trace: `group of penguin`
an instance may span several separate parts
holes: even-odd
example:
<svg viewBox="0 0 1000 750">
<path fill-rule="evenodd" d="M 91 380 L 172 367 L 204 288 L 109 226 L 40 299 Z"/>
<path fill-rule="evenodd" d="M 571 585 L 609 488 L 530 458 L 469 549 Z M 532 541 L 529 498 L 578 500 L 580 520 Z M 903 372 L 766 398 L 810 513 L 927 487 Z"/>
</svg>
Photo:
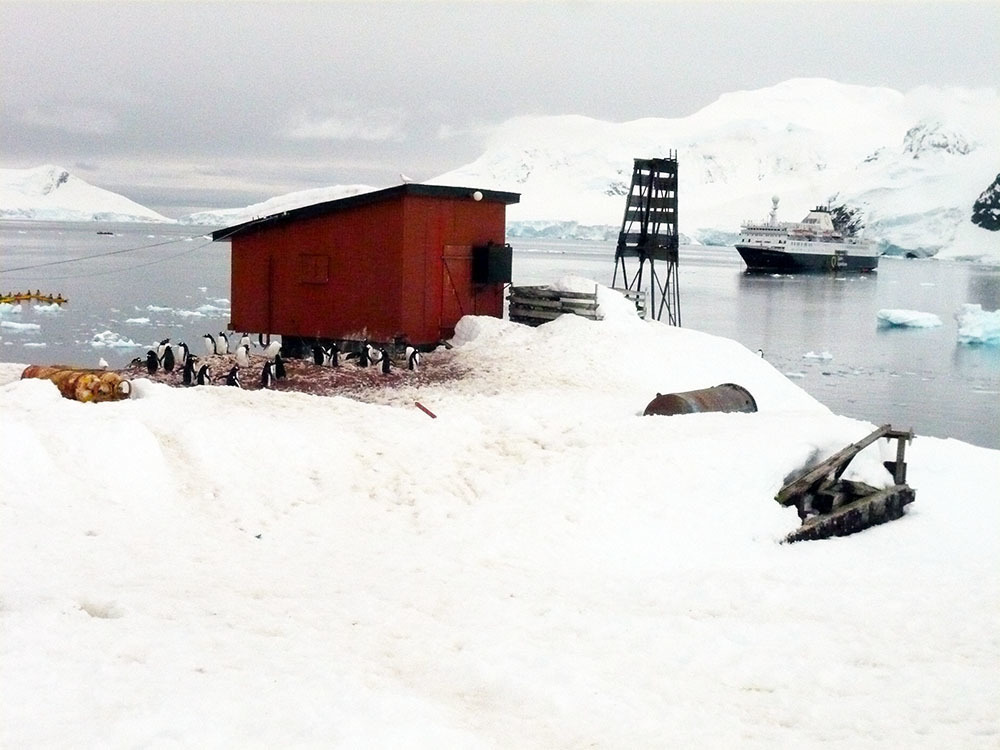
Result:
<svg viewBox="0 0 1000 750">
<path fill-rule="evenodd" d="M 148 351 L 144 363 L 149 373 L 154 374 L 161 368 L 166 372 L 172 372 L 178 364 L 182 369 L 182 382 L 185 386 L 208 385 L 212 382 L 209 364 L 197 365 L 199 358 L 190 352 L 188 345 L 183 342 L 177 344 L 178 354 L 174 354 L 174 346 L 168 338 L 159 342 L 157 348 Z M 287 377 L 279 342 L 265 342 L 262 334 L 258 339 L 266 361 L 261 371 L 260 384 L 261 388 L 273 388 L 276 381 Z M 365 340 L 359 350 L 347 353 L 343 359 L 356 359 L 359 367 L 380 367 L 383 374 L 388 374 L 391 369 L 391 358 L 386 348 L 377 348 Z M 248 334 L 243 334 L 235 350 L 236 365 L 216 380 L 225 379 L 226 385 L 240 387 L 240 369 L 251 366 L 250 351 L 252 343 Z M 323 346 L 317 343 L 312 347 L 313 363 L 320 366 L 339 367 L 341 351 L 338 345 Z M 203 335 L 205 354 L 209 356 L 230 354 L 229 339 L 221 330 L 217 336 L 207 333 Z M 404 351 L 407 370 L 414 371 L 418 370 L 421 354 L 415 347 L 407 346 Z M 133 365 L 141 366 L 144 361 L 140 358 L 135 358 Z"/>
<path fill-rule="evenodd" d="M 171 372 L 178 363 L 182 368 L 182 381 L 185 386 L 208 385 L 213 381 L 208 363 L 197 366 L 199 358 L 190 352 L 188 345 L 181 341 L 177 346 L 179 354 L 175 355 L 173 346 L 168 338 L 161 341 L 155 350 L 148 350 L 145 360 L 145 366 L 151 375 L 161 368 L 166 372 Z M 284 379 L 286 375 L 284 364 L 280 354 L 280 345 L 277 341 L 265 345 L 261 337 L 260 343 L 267 359 L 262 369 L 260 381 L 262 388 L 272 388 L 276 380 Z M 248 335 L 244 333 L 235 352 L 236 364 L 224 375 L 215 380 L 225 379 L 226 385 L 240 387 L 240 367 L 250 367 L 250 354 L 251 341 Z M 225 355 L 229 353 L 229 342 L 225 332 L 219 332 L 218 337 L 204 333 L 206 355 Z M 143 361 L 138 357 L 132 364 L 141 365 Z"/>
<path fill-rule="evenodd" d="M 344 356 L 344 360 L 357 359 L 358 366 L 365 368 L 370 367 L 380 367 L 382 374 L 389 374 L 392 365 L 389 353 L 385 348 L 377 348 L 365 340 L 359 350 L 348 353 Z M 314 364 L 321 366 L 339 367 L 340 362 L 340 349 L 336 342 L 327 347 L 317 343 L 312 346 L 312 356 Z M 406 368 L 411 371 L 417 371 L 420 360 L 420 352 L 412 346 L 406 346 L 405 351 Z"/>
</svg>

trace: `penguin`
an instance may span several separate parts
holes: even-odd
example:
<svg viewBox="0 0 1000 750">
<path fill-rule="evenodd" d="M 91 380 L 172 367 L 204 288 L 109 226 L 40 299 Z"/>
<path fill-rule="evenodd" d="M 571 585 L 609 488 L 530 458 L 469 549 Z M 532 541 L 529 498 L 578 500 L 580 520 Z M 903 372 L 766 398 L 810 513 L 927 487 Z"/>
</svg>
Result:
<svg viewBox="0 0 1000 750">
<path fill-rule="evenodd" d="M 322 347 L 318 344 L 313 344 L 312 349 L 313 361 L 315 365 L 322 366 L 324 363 L 324 351 Z"/>
<path fill-rule="evenodd" d="M 389 374 L 391 366 L 390 358 L 388 353 L 386 349 L 383 348 L 379 350 L 380 356 L 381 366 L 382 364 L 381 371 L 383 375 Z"/>
<path fill-rule="evenodd" d="M 229 347 L 227 335 L 222 331 L 220 331 L 216 340 L 216 354 L 225 355 L 229 353 Z"/>
<path fill-rule="evenodd" d="M 405 352 L 406 353 L 407 369 L 411 371 L 416 371 L 418 368 L 420 360 L 420 352 L 415 348 L 411 346 L 407 346 Z"/>
<path fill-rule="evenodd" d="M 160 341 L 156 351 L 157 357 L 160 361 L 162 361 L 166 349 L 170 341 L 169 337 L 165 339 Z"/>
<path fill-rule="evenodd" d="M 365 368 L 369 366 L 370 362 L 370 345 L 367 340 L 365 340 L 356 356 L 358 357 L 358 362 L 359 366 Z"/>
<path fill-rule="evenodd" d="M 226 375 L 226 385 L 241 388 L 239 377 L 239 369 L 237 366 L 233 366 Z"/>
<path fill-rule="evenodd" d="M 249 334 L 243 333 L 240 339 L 240 346 L 246 346 L 248 351 L 251 349 L 252 343 Z"/>
<path fill-rule="evenodd" d="M 241 367 L 250 367 L 249 349 L 249 345 L 241 344 L 237 349 L 235 355 L 237 365 Z"/>
<path fill-rule="evenodd" d="M 335 341 L 326 351 L 329 365 L 334 368 L 339 367 L 339 347 Z"/>
<path fill-rule="evenodd" d="M 764 358 L 764 354 L 763 350 L 759 348 L 757 351 L 758 354 L 760 358 Z"/>
<path fill-rule="evenodd" d="M 175 364 L 175 359 L 172 347 L 168 344 L 166 344 L 162 355 L 160 359 L 160 363 L 165 372 L 172 372 Z"/>
<path fill-rule="evenodd" d="M 378 364 L 381 359 L 381 355 L 378 349 L 370 344 L 366 344 L 366 350 L 367 358 L 372 365 Z"/>
<path fill-rule="evenodd" d="M 190 355 L 190 351 L 188 345 L 184 342 L 180 342 L 178 346 L 180 354 L 180 358 L 178 364 L 183 367 L 186 363 Z"/>
<path fill-rule="evenodd" d="M 277 353 L 274 357 L 273 363 L 274 367 L 274 375 L 277 380 L 283 380 L 286 376 L 286 372 L 282 357 Z"/>
<path fill-rule="evenodd" d="M 137 357 L 130 361 L 130 367 L 141 367 L 144 365 L 144 361 L 142 357 Z"/>
<path fill-rule="evenodd" d="M 266 344 L 264 334 L 258 332 L 258 343 L 262 349 L 266 349 L 270 344 L 270 334 L 267 335 L 267 340 Z"/>
<path fill-rule="evenodd" d="M 192 356 L 188 356 L 184 363 L 182 377 L 183 385 L 190 386 L 194 384 L 195 372 L 195 366 L 196 358 Z"/>
<path fill-rule="evenodd" d="M 263 355 L 273 362 L 275 358 L 280 352 L 281 344 L 276 341 L 274 342 L 269 342 L 264 348 Z"/>
<path fill-rule="evenodd" d="M 261 374 L 260 384 L 263 389 L 273 388 L 274 380 L 274 365 L 270 362 L 265 362 Z"/>
<path fill-rule="evenodd" d="M 210 355 L 214 355 L 217 350 L 217 346 L 215 338 L 212 334 L 203 334 L 203 338 L 205 342 L 206 353 Z"/>
<path fill-rule="evenodd" d="M 201 366 L 198 371 L 195 379 L 196 385 L 206 385 L 210 384 L 211 376 L 209 367 L 207 364 Z"/>
<path fill-rule="evenodd" d="M 149 374 L 155 374 L 158 368 L 159 362 L 156 352 L 153 350 L 148 350 L 146 358 L 146 366 Z"/>
</svg>

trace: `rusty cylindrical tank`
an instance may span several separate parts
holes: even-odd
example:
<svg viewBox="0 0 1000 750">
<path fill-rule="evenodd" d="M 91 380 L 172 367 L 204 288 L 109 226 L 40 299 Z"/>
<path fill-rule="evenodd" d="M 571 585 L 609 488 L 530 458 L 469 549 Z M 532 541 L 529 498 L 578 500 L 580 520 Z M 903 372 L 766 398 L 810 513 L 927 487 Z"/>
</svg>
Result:
<svg viewBox="0 0 1000 750">
<path fill-rule="evenodd" d="M 54 382 L 63 397 L 82 402 L 102 402 L 128 399 L 131 393 L 131 383 L 116 373 L 102 370 L 83 369 L 54 366 L 29 365 L 22 373 L 21 379 L 32 378 L 46 379 Z"/>
<path fill-rule="evenodd" d="M 757 406 L 754 398 L 750 392 L 741 386 L 733 383 L 725 383 L 713 387 L 680 393 L 658 394 L 645 408 L 644 415 L 672 415 L 705 412 L 743 412 L 752 413 L 757 411 Z"/>
</svg>

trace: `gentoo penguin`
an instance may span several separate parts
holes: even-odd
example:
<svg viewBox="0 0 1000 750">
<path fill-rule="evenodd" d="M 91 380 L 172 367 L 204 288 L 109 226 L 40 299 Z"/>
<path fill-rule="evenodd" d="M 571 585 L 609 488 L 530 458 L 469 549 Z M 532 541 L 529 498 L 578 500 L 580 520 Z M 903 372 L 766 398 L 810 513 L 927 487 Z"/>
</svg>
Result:
<svg viewBox="0 0 1000 750">
<path fill-rule="evenodd" d="M 195 378 L 196 385 L 206 385 L 210 384 L 211 376 L 209 366 L 206 364 L 200 367 Z"/>
<path fill-rule="evenodd" d="M 324 364 L 324 351 L 322 347 L 318 344 L 314 344 L 312 347 L 312 351 L 313 359 L 314 364 L 321 366 Z"/>
<path fill-rule="evenodd" d="M 172 348 L 169 343 L 165 345 L 163 353 L 160 358 L 160 362 L 165 372 L 172 372 L 175 364 L 175 359 Z"/>
<path fill-rule="evenodd" d="M 339 366 L 339 347 L 335 341 L 326 351 L 329 365 L 335 368 Z"/>
<path fill-rule="evenodd" d="M 156 351 L 157 356 L 160 361 L 162 361 L 165 351 L 170 341 L 169 337 L 165 339 L 160 341 Z"/>
<path fill-rule="evenodd" d="M 366 344 L 366 349 L 367 357 L 371 364 L 377 364 L 381 360 L 381 356 L 380 351 L 370 344 Z"/>
<path fill-rule="evenodd" d="M 148 350 L 146 358 L 146 364 L 149 374 L 153 374 L 157 372 L 159 361 L 156 352 L 153 350 Z"/>
<path fill-rule="evenodd" d="M 386 349 L 383 348 L 379 350 L 380 360 L 382 365 L 381 370 L 382 374 L 389 374 L 391 365 L 389 355 Z"/>
<path fill-rule="evenodd" d="M 758 355 L 762 358 L 764 358 L 764 354 L 763 350 L 759 348 L 757 351 Z"/>
<path fill-rule="evenodd" d="M 369 366 L 370 362 L 370 345 L 367 340 L 362 345 L 359 352 L 357 353 L 359 366 L 365 368 Z"/>
<path fill-rule="evenodd" d="M 207 333 L 202 336 L 204 337 L 206 353 L 210 355 L 214 355 L 217 350 L 217 346 L 215 338 L 212 334 Z"/>
<path fill-rule="evenodd" d="M 249 349 L 249 345 L 241 344 L 237 349 L 235 355 L 237 365 L 241 367 L 250 367 Z"/>
<path fill-rule="evenodd" d="M 178 345 L 180 356 L 179 364 L 183 367 L 186 363 L 188 358 L 190 357 L 190 353 L 189 348 L 186 343 L 180 342 Z"/>
<path fill-rule="evenodd" d="M 274 374 L 273 370 L 274 366 L 271 362 L 265 362 L 261 374 L 260 384 L 263 389 L 273 388 L 274 378 Z"/>
<path fill-rule="evenodd" d="M 222 331 L 220 331 L 216 340 L 216 354 L 225 355 L 229 353 L 229 347 L 227 335 Z"/>
<path fill-rule="evenodd" d="M 281 358 L 280 353 L 276 353 L 273 360 L 274 370 L 274 375 L 277 380 L 283 380 L 286 376 L 286 372 L 282 357 Z"/>
<path fill-rule="evenodd" d="M 416 371 L 418 368 L 420 360 L 420 352 L 415 347 L 407 346 L 405 352 L 406 353 L 407 369 L 411 371 Z"/>
<path fill-rule="evenodd" d="M 281 346 L 278 341 L 268 343 L 264 348 L 263 355 L 268 359 L 273 361 L 275 357 L 279 354 Z"/>
<path fill-rule="evenodd" d="M 98 366 L 100 369 L 107 370 L 107 369 L 109 365 L 107 361 L 102 357 L 100 358 L 99 359 Z"/>
<path fill-rule="evenodd" d="M 196 358 L 192 356 L 188 356 L 184 363 L 182 377 L 182 381 L 185 386 L 189 386 L 193 385 L 195 374 L 194 365 L 195 367 Z"/>
<path fill-rule="evenodd" d="M 249 334 L 245 333 L 240 337 L 240 346 L 247 346 L 248 352 L 252 345 L 252 343 Z"/>
<path fill-rule="evenodd" d="M 241 386 L 239 378 L 239 367 L 233 366 L 226 375 L 226 386 L 233 386 L 240 388 Z"/>
<path fill-rule="evenodd" d="M 270 345 L 270 334 L 268 334 L 267 339 L 267 344 L 264 339 L 265 339 L 264 334 L 258 332 L 258 342 L 261 348 L 264 349 Z"/>
</svg>

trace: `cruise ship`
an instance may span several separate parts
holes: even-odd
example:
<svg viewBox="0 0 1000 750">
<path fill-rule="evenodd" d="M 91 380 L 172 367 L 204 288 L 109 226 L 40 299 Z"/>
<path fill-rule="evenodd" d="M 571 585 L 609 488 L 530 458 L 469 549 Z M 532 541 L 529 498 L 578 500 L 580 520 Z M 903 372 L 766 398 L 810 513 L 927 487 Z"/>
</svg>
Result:
<svg viewBox="0 0 1000 750">
<path fill-rule="evenodd" d="M 841 271 L 871 272 L 878 267 L 879 253 L 872 244 L 857 236 L 846 236 L 835 227 L 829 207 L 817 206 L 800 222 L 777 222 L 777 208 L 779 200 L 776 195 L 772 200 L 772 208 L 768 222 L 744 222 L 736 247 L 746 264 L 748 272 L 790 273 L 794 272 Z"/>
</svg>

